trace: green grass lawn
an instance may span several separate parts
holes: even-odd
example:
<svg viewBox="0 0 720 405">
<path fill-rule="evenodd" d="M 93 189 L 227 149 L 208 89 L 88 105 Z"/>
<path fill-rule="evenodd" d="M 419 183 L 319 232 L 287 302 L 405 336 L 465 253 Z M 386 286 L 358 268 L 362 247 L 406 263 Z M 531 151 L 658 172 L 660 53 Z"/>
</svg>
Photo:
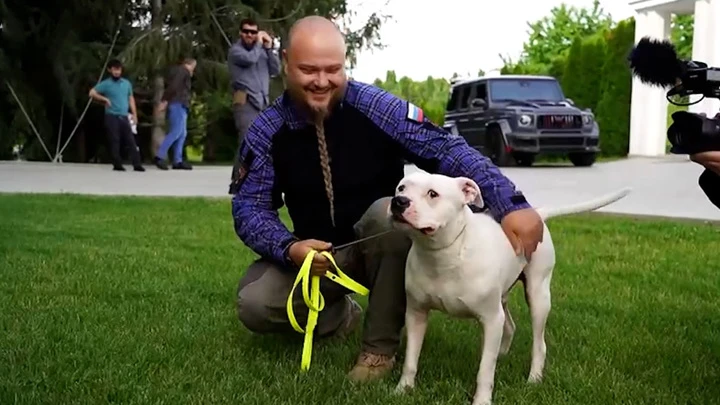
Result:
<svg viewBox="0 0 720 405">
<path fill-rule="evenodd" d="M 0 404 L 86 404 L 109 403 L 140 404 L 467 404 L 475 388 L 482 329 L 474 323 L 433 314 L 421 358 L 416 391 L 398 398 L 389 394 L 399 378 L 399 367 L 389 380 L 356 388 L 344 379 L 357 354 L 359 332 L 345 342 L 331 341 L 317 344 L 309 374 L 299 374 L 302 335 L 287 338 L 251 336 L 237 323 L 234 305 L 235 287 L 244 267 L 255 257 L 234 236 L 228 200 L 0 195 Z M 519 288 L 513 292 L 512 309 L 518 328 L 510 354 L 498 362 L 495 393 L 496 404 L 654 404 L 711 404 L 720 402 L 720 231 L 714 225 L 588 215 L 554 219 L 550 223 L 558 251 L 558 263 L 553 282 L 553 306 L 547 330 L 548 356 L 545 381 L 536 387 L 526 384 L 530 355 L 529 317 Z"/>
</svg>

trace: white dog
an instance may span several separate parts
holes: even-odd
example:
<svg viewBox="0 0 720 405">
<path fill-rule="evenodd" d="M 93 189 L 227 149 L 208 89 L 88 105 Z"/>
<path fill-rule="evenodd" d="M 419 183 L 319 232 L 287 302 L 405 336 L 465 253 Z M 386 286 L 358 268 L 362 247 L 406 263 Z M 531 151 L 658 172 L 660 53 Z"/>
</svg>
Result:
<svg viewBox="0 0 720 405">
<path fill-rule="evenodd" d="M 546 354 L 545 327 L 551 306 L 550 284 L 555 261 L 555 250 L 548 228 L 544 227 L 543 241 L 527 262 L 524 255 L 517 256 L 502 228 L 490 215 L 473 213 L 467 204 L 484 205 L 478 184 L 468 178 L 456 178 L 416 171 L 402 179 L 388 209 L 395 228 L 403 230 L 413 240 L 406 264 L 406 290 L 407 296 L 406 327 L 407 341 L 402 375 L 395 391 L 401 392 L 414 386 L 420 352 L 426 330 L 429 310 L 438 310 L 457 317 L 477 318 L 483 325 L 484 339 L 473 405 L 491 405 L 497 356 L 508 352 L 516 328 L 507 306 L 507 295 L 517 280 L 524 278 L 526 300 L 531 312 L 533 337 L 532 358 L 528 382 L 537 382 L 542 379 Z M 596 200 L 557 209 L 536 209 L 544 220 L 556 216 L 595 210 L 623 198 L 631 191 L 627 188 Z"/>
</svg>

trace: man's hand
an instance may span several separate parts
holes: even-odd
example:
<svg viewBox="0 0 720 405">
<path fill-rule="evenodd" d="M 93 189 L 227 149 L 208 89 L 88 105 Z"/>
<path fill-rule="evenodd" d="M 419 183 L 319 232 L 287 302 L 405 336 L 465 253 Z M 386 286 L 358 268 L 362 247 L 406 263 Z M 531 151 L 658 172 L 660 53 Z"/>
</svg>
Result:
<svg viewBox="0 0 720 405">
<path fill-rule="evenodd" d="M 543 240 L 544 225 L 542 220 L 538 213 L 532 208 L 528 208 L 511 212 L 502 219 L 501 224 L 503 230 L 510 241 L 517 255 L 524 253 L 527 260 L 530 260 L 531 256 L 536 249 L 538 244 Z"/>
<path fill-rule="evenodd" d="M 690 155 L 690 159 L 695 162 L 703 166 L 707 169 L 713 172 L 720 176 L 720 151 L 709 151 L 707 152 L 702 152 Z"/>
<path fill-rule="evenodd" d="M 289 249 L 289 255 L 291 260 L 299 267 L 302 265 L 306 257 L 311 250 L 322 251 L 326 251 L 330 250 L 332 246 L 330 243 L 312 239 L 299 241 L 292 244 Z M 311 267 L 311 274 L 321 276 L 331 269 L 332 264 L 326 257 L 316 252 Z"/>
<path fill-rule="evenodd" d="M 102 101 L 105 105 L 106 107 L 110 107 L 112 104 L 110 100 L 110 99 L 104 97 Z"/>
<path fill-rule="evenodd" d="M 259 31 L 258 35 L 258 39 L 265 48 L 269 48 L 273 46 L 272 45 L 273 41 L 271 36 L 265 31 Z"/>
</svg>

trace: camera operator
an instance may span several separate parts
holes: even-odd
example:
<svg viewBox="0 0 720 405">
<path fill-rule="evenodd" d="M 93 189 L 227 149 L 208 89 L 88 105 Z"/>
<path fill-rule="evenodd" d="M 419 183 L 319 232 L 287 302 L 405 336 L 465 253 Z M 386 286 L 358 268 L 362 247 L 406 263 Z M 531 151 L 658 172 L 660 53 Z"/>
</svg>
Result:
<svg viewBox="0 0 720 405">
<path fill-rule="evenodd" d="M 703 99 L 708 97 L 720 100 L 720 67 L 709 67 L 706 62 L 679 59 L 674 45 L 668 39 L 658 40 L 645 36 L 639 40 L 628 56 L 633 76 L 639 78 L 643 83 L 669 89 L 666 94 L 668 101 L 674 105 L 683 106 L 692 105 L 675 103 L 669 98 L 674 95 L 681 96 L 702 95 Z M 672 114 L 673 122 L 668 129 L 668 139 L 672 145 L 671 154 L 688 154 L 691 161 L 698 163 L 705 168 L 698 181 L 699 186 L 714 205 L 720 209 L 720 113 L 710 120 L 705 114 L 686 111 L 677 111 Z"/>
</svg>

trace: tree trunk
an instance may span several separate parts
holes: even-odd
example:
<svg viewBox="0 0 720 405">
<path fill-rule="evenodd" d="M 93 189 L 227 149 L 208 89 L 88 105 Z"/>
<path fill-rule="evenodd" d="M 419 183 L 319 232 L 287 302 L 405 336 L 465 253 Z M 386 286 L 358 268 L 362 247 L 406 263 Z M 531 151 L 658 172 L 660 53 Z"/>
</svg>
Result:
<svg viewBox="0 0 720 405">
<path fill-rule="evenodd" d="M 165 111 L 159 111 L 159 107 L 164 89 L 164 80 L 162 75 L 158 74 L 154 81 L 153 112 L 153 116 L 151 142 L 151 150 L 154 156 L 156 156 L 160 145 L 165 137 L 164 125 L 165 121 Z M 151 25 L 154 30 L 162 28 L 162 0 L 153 0 L 152 19 Z M 162 67 L 159 66 L 155 68 L 161 69 Z"/>
</svg>

